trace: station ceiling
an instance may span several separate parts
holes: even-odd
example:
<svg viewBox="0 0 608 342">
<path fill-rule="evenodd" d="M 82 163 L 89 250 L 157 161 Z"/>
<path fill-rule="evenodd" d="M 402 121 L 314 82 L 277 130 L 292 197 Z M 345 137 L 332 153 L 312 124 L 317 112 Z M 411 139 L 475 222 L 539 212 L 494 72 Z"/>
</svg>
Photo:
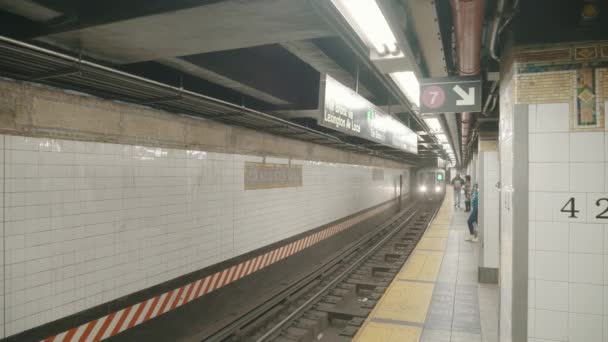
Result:
<svg viewBox="0 0 608 342">
<path fill-rule="evenodd" d="M 385 147 L 319 127 L 307 115 L 297 116 L 319 108 L 319 76 L 326 72 L 345 85 L 358 89 L 359 93 L 375 104 L 389 111 L 415 131 L 422 132 L 425 128 L 415 113 L 395 95 L 395 90 L 374 67 L 361 61 L 361 57 L 334 21 L 321 13 L 315 3 L 328 0 L 118 0 L 0 0 L 0 35 L 87 59 L 112 68 L 266 113 L 336 137 L 347 143 L 362 146 L 361 153 L 368 153 L 372 150 L 385 151 Z M 455 75 L 452 27 L 451 1 L 406 0 L 385 0 L 401 4 L 407 11 L 401 25 L 424 77 Z M 565 6 L 554 6 L 554 0 L 521 1 L 514 31 L 515 38 L 521 42 L 550 41 L 583 34 L 577 30 L 577 11 L 582 1 L 564 0 Z M 420 134 L 419 154 L 393 153 L 391 157 L 421 165 L 443 154 L 440 147 L 428 135 Z M 486 71 L 497 71 L 497 64 L 488 57 L 486 33 L 481 56 L 484 80 Z M 485 5 L 486 24 L 494 16 L 497 0 L 486 0 Z M 439 31 L 425 28 L 431 18 L 438 18 Z M 595 35 L 602 36 L 605 24 L 596 24 Z M 559 28 L 559 36 L 551 33 Z M 506 0 L 509 5 L 519 2 Z M 451 125 L 459 125 L 454 119 Z"/>
</svg>

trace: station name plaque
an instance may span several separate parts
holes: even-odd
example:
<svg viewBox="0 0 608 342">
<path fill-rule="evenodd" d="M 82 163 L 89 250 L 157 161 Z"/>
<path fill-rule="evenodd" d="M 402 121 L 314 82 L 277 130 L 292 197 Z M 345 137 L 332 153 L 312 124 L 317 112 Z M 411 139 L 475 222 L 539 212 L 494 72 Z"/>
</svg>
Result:
<svg viewBox="0 0 608 342">
<path fill-rule="evenodd" d="M 247 162 L 245 164 L 244 180 L 245 190 L 252 190 L 291 187 L 302 187 L 302 166 L 300 165 L 277 164 L 269 163 Z"/>
<path fill-rule="evenodd" d="M 383 111 L 349 88 L 341 84 L 328 75 L 323 75 L 324 80 L 321 87 L 321 116 L 318 121 L 321 126 L 333 129 L 351 135 L 392 147 L 404 151 L 417 154 L 417 134 L 398 120 Z"/>
</svg>

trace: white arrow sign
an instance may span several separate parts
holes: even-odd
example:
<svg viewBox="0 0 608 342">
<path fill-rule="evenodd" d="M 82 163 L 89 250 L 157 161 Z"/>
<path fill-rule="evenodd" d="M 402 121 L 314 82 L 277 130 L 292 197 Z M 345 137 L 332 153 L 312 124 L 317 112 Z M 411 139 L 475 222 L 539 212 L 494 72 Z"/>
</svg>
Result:
<svg viewBox="0 0 608 342">
<path fill-rule="evenodd" d="M 467 92 L 462 88 L 458 85 L 457 85 L 453 87 L 453 89 L 461 98 L 461 99 L 456 101 L 456 105 L 461 106 L 465 106 L 474 105 L 475 103 L 475 88 L 471 87 L 469 87 L 469 91 Z"/>
</svg>

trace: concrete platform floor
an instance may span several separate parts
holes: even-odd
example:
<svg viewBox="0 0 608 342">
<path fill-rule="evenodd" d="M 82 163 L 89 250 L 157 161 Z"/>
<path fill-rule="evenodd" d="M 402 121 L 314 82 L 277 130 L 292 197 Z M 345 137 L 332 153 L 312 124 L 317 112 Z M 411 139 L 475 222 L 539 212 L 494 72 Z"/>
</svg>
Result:
<svg viewBox="0 0 608 342">
<path fill-rule="evenodd" d="M 419 243 L 355 337 L 355 341 L 362 342 L 498 342 L 498 285 L 478 284 L 478 262 L 479 242 L 470 242 L 464 240 L 468 230 L 466 222 L 470 214 L 454 207 L 450 188 L 438 214 Z"/>
<path fill-rule="evenodd" d="M 479 284 L 477 270 L 478 260 L 479 242 L 474 243 L 463 240 L 469 230 L 466 223 L 469 214 L 461 209 L 454 209 L 451 222 L 448 228 L 448 239 L 442 263 L 433 294 L 431 305 L 426 318 L 421 339 L 422 342 L 493 342 L 498 341 L 498 286 L 494 284 Z M 452 202 L 449 198 L 445 200 Z"/>
</svg>

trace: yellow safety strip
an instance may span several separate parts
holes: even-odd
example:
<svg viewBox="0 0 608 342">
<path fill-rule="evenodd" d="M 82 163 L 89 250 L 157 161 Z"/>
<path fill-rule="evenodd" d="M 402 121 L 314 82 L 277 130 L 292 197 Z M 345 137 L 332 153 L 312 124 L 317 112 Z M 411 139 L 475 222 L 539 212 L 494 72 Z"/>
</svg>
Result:
<svg viewBox="0 0 608 342">
<path fill-rule="evenodd" d="M 353 341 L 360 342 L 419 342 L 430 305 L 435 284 L 437 280 L 447 242 L 448 228 L 451 223 L 453 212 L 451 190 L 449 187 L 446 196 L 438 213 L 410 256 L 355 336 Z"/>
</svg>

